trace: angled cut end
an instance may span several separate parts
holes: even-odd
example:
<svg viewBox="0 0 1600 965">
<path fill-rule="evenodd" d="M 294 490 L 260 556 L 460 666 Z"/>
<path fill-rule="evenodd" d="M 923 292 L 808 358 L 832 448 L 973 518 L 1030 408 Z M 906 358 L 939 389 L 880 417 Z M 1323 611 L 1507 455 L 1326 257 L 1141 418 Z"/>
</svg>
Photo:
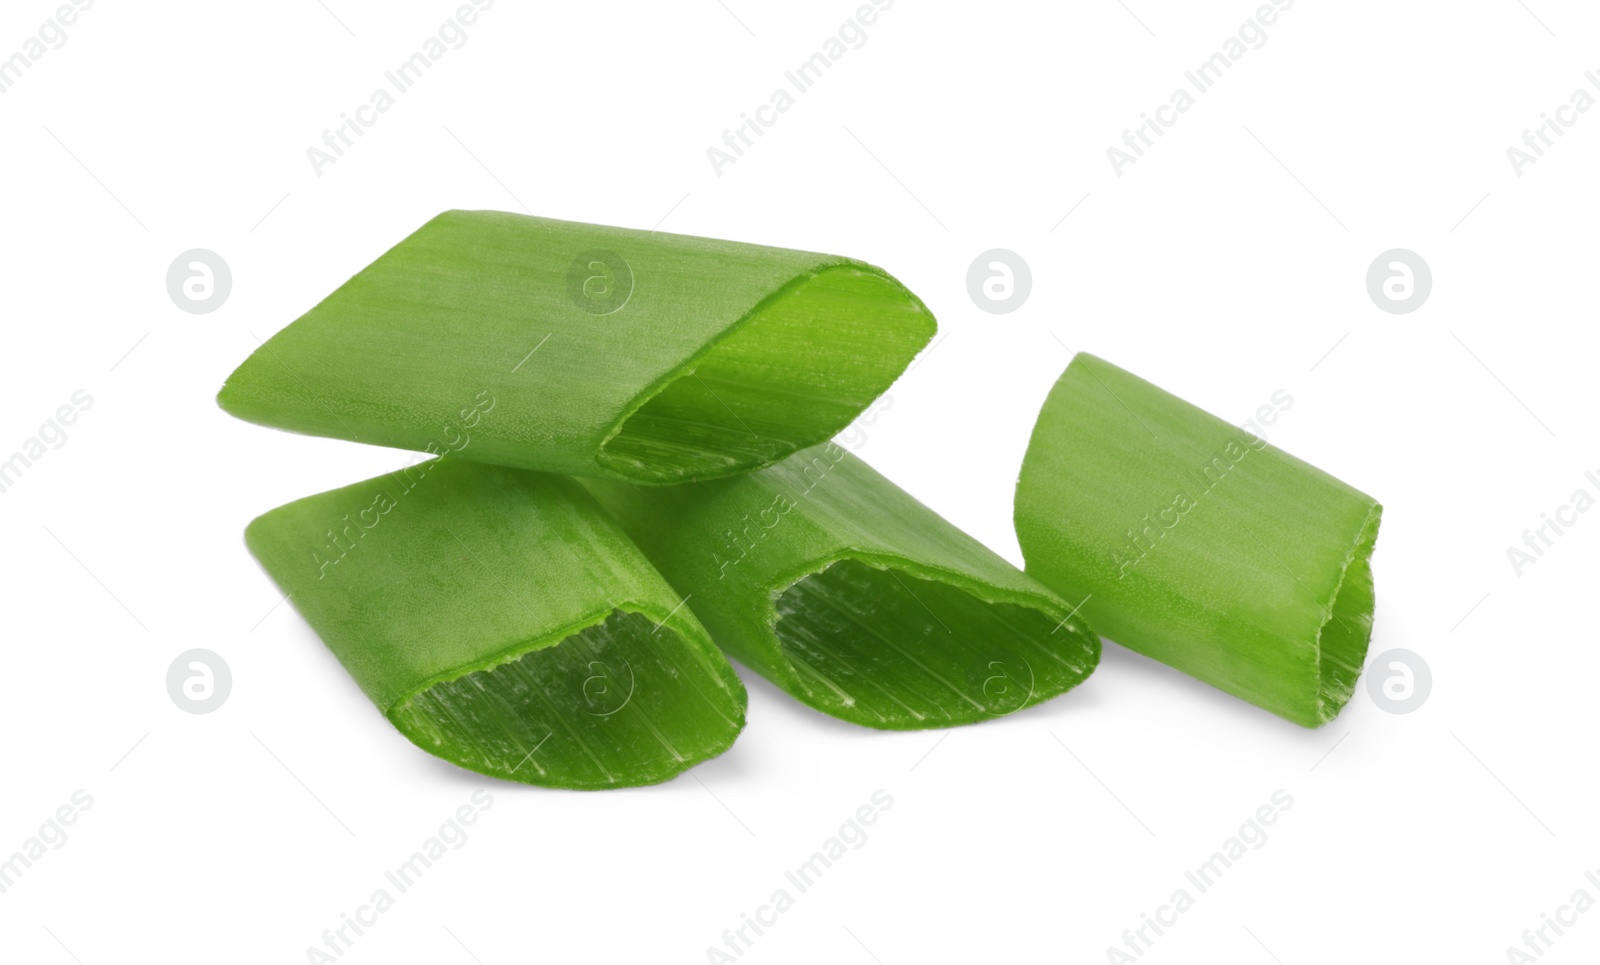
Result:
<svg viewBox="0 0 1600 965">
<path fill-rule="evenodd" d="M 525 783 L 576 789 L 599 789 L 660 783 L 729 748 L 745 722 L 745 697 L 742 683 L 724 662 L 719 668 L 697 658 L 694 648 L 673 630 L 638 613 L 615 610 L 602 622 L 579 630 L 554 645 L 529 650 L 505 662 L 431 685 L 387 712 L 390 720 L 406 737 L 426 751 L 472 771 Z"/>
<path fill-rule="evenodd" d="M 1328 610 L 1328 616 L 1320 630 L 1318 640 L 1318 660 L 1319 682 L 1316 720 L 1305 722 L 1310 726 L 1319 726 L 1332 720 L 1351 698 L 1364 663 L 1372 631 L 1375 608 L 1375 592 L 1371 564 L 1382 512 L 1381 506 L 1375 503 L 1354 544 Z"/>
<path fill-rule="evenodd" d="M 793 669 L 791 693 L 815 709 L 850 722 L 880 729 L 908 730 L 955 726 L 1005 716 L 1065 692 L 1084 680 L 1099 663 L 1100 639 L 1080 623 L 1037 606 L 983 600 L 957 585 L 857 559 L 840 559 L 794 583 L 777 595 L 774 632 L 781 654 Z"/>
<path fill-rule="evenodd" d="M 596 460 L 602 468 L 639 484 L 667 484 L 718 477 L 760 468 L 839 433 L 894 382 L 933 335 L 937 324 L 922 302 L 887 274 L 863 265 L 845 263 L 796 279 L 761 302 L 745 319 L 694 359 L 639 396 L 602 445 Z"/>
</svg>

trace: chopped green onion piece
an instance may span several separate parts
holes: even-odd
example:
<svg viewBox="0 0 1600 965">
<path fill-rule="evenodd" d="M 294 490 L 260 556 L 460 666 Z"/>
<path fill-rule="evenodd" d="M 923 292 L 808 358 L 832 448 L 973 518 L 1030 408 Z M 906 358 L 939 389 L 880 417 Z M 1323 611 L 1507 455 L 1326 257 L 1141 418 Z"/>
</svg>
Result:
<svg viewBox="0 0 1600 965">
<path fill-rule="evenodd" d="M 588 789 L 659 783 L 728 748 L 744 724 L 746 696 L 742 683 L 691 612 L 608 516 L 572 480 L 446 458 L 288 504 L 253 521 L 246 541 L 257 558 L 373 702 L 404 735 L 426 751 L 473 771 L 530 784 Z"/>
<path fill-rule="evenodd" d="M 245 420 L 289 430 L 536 470 L 661 484 L 728 475 L 761 467 L 839 432 L 884 391 L 931 338 L 937 325 L 921 301 L 886 272 L 862 262 L 830 255 L 493 212 L 454 211 L 439 215 L 261 346 L 228 380 L 217 398 L 222 408 Z"/>
<path fill-rule="evenodd" d="M 1330 721 L 1351 697 L 1370 639 L 1374 606 L 1371 561 L 1382 509 L 1369 495 L 1097 357 L 1079 353 L 1051 391 L 1034 430 L 1016 490 L 1015 522 L 1028 573 L 1072 600 L 1087 599 L 1081 610 L 1106 637 L 1306 727 Z"/>
<path fill-rule="evenodd" d="M 816 710 L 851 722 L 881 729 L 920 729 L 965 724 L 1011 713 L 1073 688 L 1094 669 L 1100 642 L 1070 606 L 834 443 L 807 449 L 760 473 L 667 488 L 585 481 L 674 586 L 692 599 L 696 611 L 723 650 Z"/>
</svg>

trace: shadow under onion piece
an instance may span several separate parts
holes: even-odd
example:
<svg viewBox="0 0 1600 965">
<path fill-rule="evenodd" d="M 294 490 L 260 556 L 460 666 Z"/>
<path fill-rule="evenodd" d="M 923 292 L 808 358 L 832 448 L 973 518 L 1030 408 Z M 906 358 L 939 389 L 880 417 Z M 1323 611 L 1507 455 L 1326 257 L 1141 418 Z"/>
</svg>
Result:
<svg viewBox="0 0 1600 965">
<path fill-rule="evenodd" d="M 920 300 L 886 272 L 857 260 L 801 251 L 493 212 L 449 211 L 431 220 L 259 348 L 230 377 L 217 397 L 222 408 L 241 419 L 288 430 L 541 471 L 663 484 L 729 475 L 773 463 L 844 428 L 891 384 L 933 336 L 937 324 Z"/>
<path fill-rule="evenodd" d="M 1374 590 L 1370 563 L 1382 511 L 1377 501 L 1326 473 L 1093 355 L 1078 354 L 1050 392 L 1032 435 L 1016 490 L 1015 523 L 1028 573 L 1074 601 L 1087 598 L 1081 610 L 1105 636 L 1301 725 L 1313 728 L 1331 720 L 1349 700 L 1363 665 L 1373 622 Z"/>
<path fill-rule="evenodd" d="M 587 494 L 569 479 L 445 459 L 294 502 L 255 519 L 246 532 L 248 547 L 372 701 L 405 736 L 424 750 L 470 770 L 526 784 L 591 789 L 659 783 L 729 748 L 745 722 L 745 687 L 687 606 Z"/>
<path fill-rule="evenodd" d="M 955 726 L 1009 714 L 1069 690 L 1088 676 L 1099 660 L 1100 641 L 1063 601 L 834 443 L 808 449 L 758 473 L 676 487 L 644 488 L 600 481 L 585 482 L 677 589 L 690 597 L 697 612 L 723 650 L 816 710 L 853 723 L 881 729 L 918 729 Z"/>
</svg>

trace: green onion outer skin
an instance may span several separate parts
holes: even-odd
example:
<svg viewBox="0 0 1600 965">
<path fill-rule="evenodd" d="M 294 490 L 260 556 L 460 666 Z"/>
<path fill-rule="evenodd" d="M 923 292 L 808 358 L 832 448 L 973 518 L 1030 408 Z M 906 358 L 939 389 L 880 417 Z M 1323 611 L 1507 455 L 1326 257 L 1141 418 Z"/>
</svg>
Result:
<svg viewBox="0 0 1600 965">
<path fill-rule="evenodd" d="M 591 497 L 569 479 L 446 458 L 287 504 L 256 519 L 246 531 L 247 546 L 374 704 L 414 743 L 463 767 L 510 780 L 560 787 L 594 788 L 656 783 L 728 748 L 743 725 L 746 701 L 744 686 L 694 615 Z M 452 742 L 438 728 L 420 728 L 413 702 L 426 693 L 480 672 L 485 682 L 513 661 L 537 681 L 542 667 L 554 675 L 535 688 L 522 680 L 519 703 L 461 710 L 466 737 Z M 605 650 L 598 642 L 617 626 L 643 628 L 624 649 Z M 664 675 L 691 697 L 662 697 Z M 522 755 L 549 736 L 532 759 Z"/>
<path fill-rule="evenodd" d="M 698 614 L 723 650 L 806 705 L 844 720 L 878 729 L 911 730 L 976 722 L 1036 704 L 1078 685 L 1099 662 L 1100 640 L 1063 600 L 942 518 L 834 442 L 807 449 L 757 473 L 675 487 L 640 487 L 597 480 L 583 481 L 679 591 L 688 594 Z M 877 664 L 881 673 L 849 676 L 847 691 L 859 697 L 875 686 L 874 701 L 844 699 L 831 687 L 804 673 L 780 642 L 780 607 L 804 607 L 802 585 L 832 567 L 853 580 L 880 573 L 887 577 L 854 593 L 881 621 L 901 620 L 903 636 L 890 631 L 849 655 L 862 666 L 902 649 L 909 658 Z M 1024 624 L 1031 630 L 990 661 L 982 634 Z M 985 624 L 988 615 L 973 608 L 1005 613 L 1000 623 Z M 931 685 L 923 669 L 935 667 L 940 683 Z M 916 709 L 908 705 L 912 695 L 902 685 L 923 695 Z M 973 632 L 947 637 L 952 627 Z M 829 593 L 820 582 L 812 596 Z M 926 614 L 927 626 L 914 626 Z"/>
<path fill-rule="evenodd" d="M 772 247 L 483 211 L 449 211 L 434 218 L 257 349 L 229 378 L 217 397 L 223 409 L 249 422 L 300 432 L 554 473 L 607 477 L 651 485 L 736 474 L 766 465 L 839 432 L 888 387 L 933 336 L 937 324 L 920 300 L 882 269 L 848 258 Z"/>
<path fill-rule="evenodd" d="M 1332 719 L 1352 695 L 1370 639 L 1374 605 L 1371 562 L 1382 506 L 1351 486 L 1099 358 L 1079 353 L 1052 389 L 1035 425 L 1016 489 L 1015 522 L 1028 573 L 1075 602 L 1088 597 L 1081 610 L 1105 636 L 1305 727 L 1317 727 Z"/>
</svg>

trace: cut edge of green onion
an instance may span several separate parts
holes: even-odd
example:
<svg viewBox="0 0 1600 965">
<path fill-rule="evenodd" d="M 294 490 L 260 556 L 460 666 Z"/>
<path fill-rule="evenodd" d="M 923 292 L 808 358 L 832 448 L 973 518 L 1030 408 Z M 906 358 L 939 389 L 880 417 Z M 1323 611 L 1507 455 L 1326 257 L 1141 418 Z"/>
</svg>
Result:
<svg viewBox="0 0 1600 965">
<path fill-rule="evenodd" d="M 1354 543 L 1327 608 L 1327 618 L 1319 629 L 1316 640 L 1319 684 L 1317 711 L 1320 724 L 1330 722 L 1350 700 L 1362 671 L 1371 636 L 1375 611 L 1375 588 L 1371 564 L 1382 514 L 1382 505 L 1374 503 Z"/>
<path fill-rule="evenodd" d="M 1077 686 L 1093 672 L 1100 658 L 1101 640 L 1070 612 L 1041 596 L 1011 591 L 946 568 L 924 564 L 897 555 L 844 550 L 808 565 L 803 573 L 779 580 L 771 595 L 767 623 L 782 665 L 768 665 L 780 687 L 808 707 L 851 723 L 882 730 L 915 730 L 958 726 L 1003 717 L 1044 702 Z M 944 643 L 946 635 L 956 640 L 952 649 L 914 648 L 919 644 Z"/>
<path fill-rule="evenodd" d="M 686 637 L 667 626 L 668 617 L 647 607 L 623 604 L 544 637 L 518 644 L 490 658 L 435 677 L 395 703 L 384 715 L 399 732 L 422 750 L 469 770 L 508 780 L 541 785 L 550 772 L 538 755 L 547 739 L 560 733 L 579 744 L 593 769 L 588 776 L 575 777 L 569 769 L 554 786 L 583 791 L 665 782 L 730 748 L 745 724 L 741 682 L 729 667 L 720 669 L 695 658 L 704 674 L 698 679 L 669 654 L 674 643 L 693 653 L 696 649 Z M 667 681 L 685 701 L 699 700 L 732 730 L 699 732 L 698 736 L 716 735 L 690 744 L 683 735 L 668 735 L 650 719 L 641 720 L 644 729 L 668 754 L 642 767 L 636 759 L 626 779 L 619 779 L 620 763 L 607 760 L 608 752 L 565 723 L 574 712 L 599 717 L 642 713 L 631 701 L 640 675 Z M 548 684 L 553 677 L 571 683 L 583 676 L 578 688 L 591 707 L 560 707 L 550 696 Z M 551 707 L 557 726 L 542 725 L 510 707 L 519 698 Z M 725 707 L 705 694 L 708 679 L 730 699 Z M 649 646 L 664 643 L 651 655 Z"/>
<path fill-rule="evenodd" d="M 719 478 L 762 469 L 840 432 L 887 389 L 934 336 L 937 324 L 923 302 L 890 274 L 865 263 L 847 259 L 798 275 L 759 301 L 750 311 L 690 358 L 638 394 L 605 433 L 595 459 L 600 468 L 640 485 L 660 485 Z M 884 352 L 887 343 L 899 343 L 899 352 Z"/>
</svg>

